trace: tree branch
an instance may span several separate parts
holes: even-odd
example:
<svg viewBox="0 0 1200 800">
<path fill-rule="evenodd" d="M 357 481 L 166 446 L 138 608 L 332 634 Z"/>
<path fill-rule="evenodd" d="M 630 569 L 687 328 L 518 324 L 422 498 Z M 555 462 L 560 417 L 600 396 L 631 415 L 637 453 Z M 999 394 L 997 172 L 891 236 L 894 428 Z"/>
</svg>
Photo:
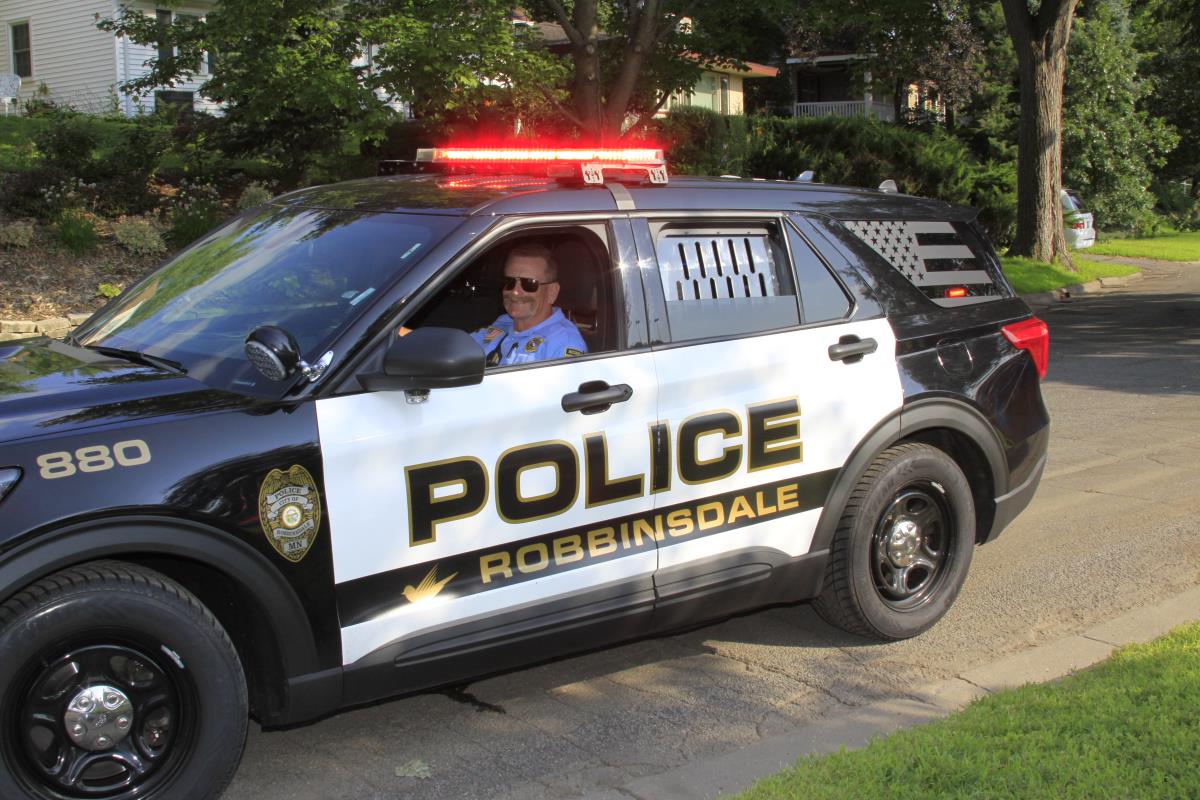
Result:
<svg viewBox="0 0 1200 800">
<path fill-rule="evenodd" d="M 563 116 L 582 130 L 587 128 L 586 123 L 577 115 L 555 98 L 546 87 L 540 85 L 539 90 L 548 102 Z"/>
<path fill-rule="evenodd" d="M 612 114 L 624 115 L 646 57 L 650 51 L 657 32 L 653 26 L 658 17 L 658 0 L 647 0 L 639 12 L 626 44 L 622 67 L 609 95 L 605 116 Z"/>
<path fill-rule="evenodd" d="M 582 47 L 585 43 L 583 35 L 575 26 L 567 13 L 565 8 L 559 0 L 545 0 L 551 8 L 560 25 L 573 45 Z"/>
</svg>

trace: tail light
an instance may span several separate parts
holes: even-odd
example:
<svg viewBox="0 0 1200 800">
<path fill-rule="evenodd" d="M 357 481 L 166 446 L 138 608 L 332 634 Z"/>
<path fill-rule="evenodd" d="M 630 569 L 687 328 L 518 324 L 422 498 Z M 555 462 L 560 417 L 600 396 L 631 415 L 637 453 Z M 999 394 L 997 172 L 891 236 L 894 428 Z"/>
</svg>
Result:
<svg viewBox="0 0 1200 800">
<path fill-rule="evenodd" d="M 1086 224 L 1081 221 L 1079 222 L 1075 222 L 1071 225 L 1072 229 L 1077 230 L 1083 230 L 1086 228 Z"/>
<path fill-rule="evenodd" d="M 1047 324 L 1035 317 L 1004 326 L 1001 330 L 1004 335 L 1013 346 L 1019 349 L 1028 351 L 1032 357 L 1040 379 L 1045 377 L 1048 365 L 1049 336 Z"/>
</svg>

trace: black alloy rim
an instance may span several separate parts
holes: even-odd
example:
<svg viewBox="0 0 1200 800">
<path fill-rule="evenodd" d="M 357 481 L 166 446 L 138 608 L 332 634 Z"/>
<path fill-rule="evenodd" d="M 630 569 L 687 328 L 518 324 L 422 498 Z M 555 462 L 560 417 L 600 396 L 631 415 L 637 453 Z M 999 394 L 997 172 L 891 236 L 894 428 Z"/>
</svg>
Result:
<svg viewBox="0 0 1200 800">
<path fill-rule="evenodd" d="M 192 740 L 197 717 L 195 693 L 191 684 L 168 658 L 179 658 L 164 648 L 161 656 L 151 657 L 143 647 L 115 643 L 79 643 L 57 649 L 31 665 L 21 694 L 12 696 L 8 708 L 18 707 L 15 736 L 4 736 L 4 755 L 35 796 L 67 800 L 121 800 L 145 797 L 174 772 Z"/>
<path fill-rule="evenodd" d="M 876 591 L 885 604 L 896 610 L 910 611 L 925 605 L 938 590 L 949 567 L 952 549 L 957 532 L 949 503 L 941 489 L 929 481 L 908 484 L 898 492 L 881 515 L 873 533 L 871 548 L 872 577 Z"/>
</svg>

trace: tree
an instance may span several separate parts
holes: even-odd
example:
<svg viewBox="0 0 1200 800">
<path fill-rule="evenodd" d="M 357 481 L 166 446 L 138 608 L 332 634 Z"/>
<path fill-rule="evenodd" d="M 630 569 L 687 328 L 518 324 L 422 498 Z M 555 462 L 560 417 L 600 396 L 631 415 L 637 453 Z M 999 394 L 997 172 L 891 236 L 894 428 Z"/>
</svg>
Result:
<svg viewBox="0 0 1200 800">
<path fill-rule="evenodd" d="M 958 107 L 968 100 L 978 84 L 978 69 L 983 43 L 977 34 L 966 3 L 961 0 L 934 0 L 918 2 L 911 0 L 808 0 L 792 24 L 791 44 L 794 52 L 817 54 L 833 41 L 862 55 L 864 67 L 874 82 L 886 88 L 894 98 L 896 120 L 902 118 L 902 106 L 909 84 L 932 85 L 947 108 Z"/>
<path fill-rule="evenodd" d="M 1135 49 L 1127 7 L 1122 0 L 1086 0 L 1075 23 L 1069 50 L 1070 64 L 1067 71 L 1063 114 L 1064 178 L 1070 186 L 1080 190 L 1102 224 L 1136 230 L 1149 218 L 1155 197 L 1146 191 L 1152 180 L 1152 169 L 1163 166 L 1165 154 L 1174 147 L 1179 138 L 1163 121 L 1136 107 L 1150 86 L 1138 77 L 1138 54 Z"/>
<path fill-rule="evenodd" d="M 1062 108 L 1067 47 L 1077 0 L 1002 0 L 1007 28 L 1017 57 L 1020 88 L 1020 126 L 1018 140 L 1017 194 L 1018 206 L 1017 227 L 1013 253 L 1048 262 L 1058 259 L 1073 268 L 1064 233 L 1061 202 Z"/>
<path fill-rule="evenodd" d="M 1139 72 L 1149 81 L 1151 89 L 1140 96 L 1138 106 L 1170 124 L 1180 135 L 1180 142 L 1168 155 L 1162 174 L 1166 179 L 1189 180 L 1192 199 L 1200 198 L 1200 74 L 1200 49 L 1195 45 L 1200 34 L 1200 0 L 1142 0 L 1134 5 L 1134 29 L 1137 48 L 1145 56 Z"/>
<path fill-rule="evenodd" d="M 705 3 L 670 0 L 535 0 L 527 6 L 533 15 L 557 21 L 568 39 L 570 68 L 569 103 L 547 98 L 586 136 L 602 141 L 618 138 L 660 109 L 673 93 L 693 87 L 706 66 L 743 66 L 745 58 L 762 57 L 765 50 L 782 45 L 782 33 L 775 21 L 787 8 L 785 0 L 710 0 Z"/>
<path fill-rule="evenodd" d="M 124 8 L 118 18 L 102 21 L 99 26 L 171 55 L 149 61 L 147 74 L 124 84 L 127 90 L 142 93 L 192 77 L 205 52 L 215 56 L 216 65 L 201 92 L 224 105 L 223 144 L 234 151 L 268 155 L 296 168 L 324 153 L 338 152 L 349 134 L 361 139 L 379 136 L 395 115 L 383 100 L 388 97 L 409 103 L 415 112 L 429 116 L 473 114 L 497 101 L 531 105 L 542 102 L 540 93 L 521 89 L 542 82 L 554 83 L 562 71 L 550 56 L 513 33 L 509 5 L 501 0 L 475 0 L 453 3 L 430 0 L 225 0 L 203 20 L 179 16 L 168 26 L 136 9 Z"/>
</svg>

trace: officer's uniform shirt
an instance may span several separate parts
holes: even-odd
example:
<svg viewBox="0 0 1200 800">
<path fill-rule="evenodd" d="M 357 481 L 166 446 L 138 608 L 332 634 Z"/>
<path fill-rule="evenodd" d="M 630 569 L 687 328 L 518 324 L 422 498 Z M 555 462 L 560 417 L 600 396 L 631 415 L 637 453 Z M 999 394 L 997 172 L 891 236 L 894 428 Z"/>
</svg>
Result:
<svg viewBox="0 0 1200 800">
<path fill-rule="evenodd" d="M 583 355 L 588 349 L 576 326 L 567 319 L 559 308 L 554 307 L 548 318 L 532 328 L 519 332 L 515 330 L 512 318 L 507 314 L 503 314 L 491 325 L 474 332 L 471 336 L 485 349 L 487 366 L 504 366 Z"/>
</svg>

